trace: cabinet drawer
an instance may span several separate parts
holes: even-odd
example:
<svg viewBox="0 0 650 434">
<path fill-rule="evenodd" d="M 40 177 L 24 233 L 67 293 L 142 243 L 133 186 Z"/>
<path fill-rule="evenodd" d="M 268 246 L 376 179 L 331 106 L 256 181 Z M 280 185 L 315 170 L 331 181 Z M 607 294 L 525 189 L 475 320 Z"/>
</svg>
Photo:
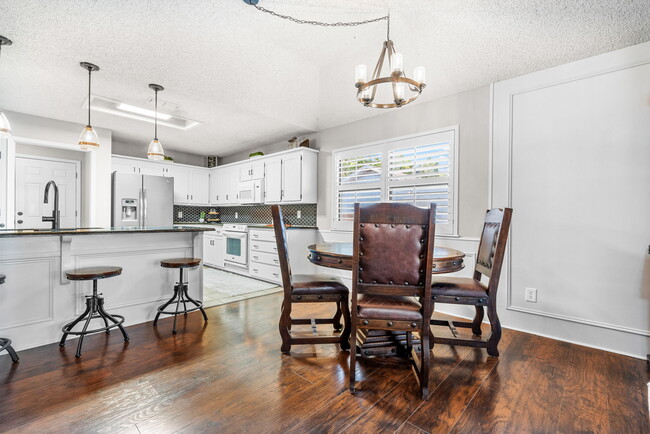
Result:
<svg viewBox="0 0 650 434">
<path fill-rule="evenodd" d="M 271 241 L 275 242 L 275 235 L 273 230 L 251 230 L 250 232 L 250 236 L 251 240 L 256 241 L 256 240 L 263 241 Z"/>
<path fill-rule="evenodd" d="M 277 247 L 275 242 L 259 241 L 251 240 L 250 247 L 251 251 L 255 251 L 268 253 L 272 253 L 277 255 Z"/>
<path fill-rule="evenodd" d="M 251 262 L 253 262 L 271 265 L 278 266 L 278 268 L 280 264 L 279 259 L 277 253 L 267 253 L 255 251 L 251 251 L 250 258 Z"/>
<path fill-rule="evenodd" d="M 254 263 L 250 264 L 250 276 L 274 282 L 280 284 L 281 282 L 281 274 L 280 267 L 276 266 Z"/>
</svg>

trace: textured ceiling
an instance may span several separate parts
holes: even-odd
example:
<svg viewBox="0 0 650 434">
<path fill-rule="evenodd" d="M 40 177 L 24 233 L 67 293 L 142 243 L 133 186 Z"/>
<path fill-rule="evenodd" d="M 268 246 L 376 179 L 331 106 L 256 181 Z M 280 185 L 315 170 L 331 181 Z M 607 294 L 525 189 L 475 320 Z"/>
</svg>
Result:
<svg viewBox="0 0 650 434">
<path fill-rule="evenodd" d="M 384 22 L 349 28 L 326 28 L 295 24 L 264 14 L 238 0 L 49 0 L 0 0 L 0 33 L 14 41 L 14 45 L 3 50 L 0 65 L 0 108 L 79 123 L 85 123 L 86 72 L 77 65 L 80 60 L 98 64 L 102 69 L 93 76 L 93 93 L 137 105 L 145 105 L 152 95 L 146 84 L 153 82 L 166 86 L 160 97 L 181 106 L 177 114 L 203 123 L 185 132 L 161 126 L 159 136 L 166 148 L 202 154 L 227 155 L 241 150 L 376 115 L 385 111 L 361 107 L 355 100 L 353 69 L 358 62 L 374 66 L 385 36 Z M 360 20 L 384 15 L 390 8 L 392 40 L 404 56 L 407 72 L 420 65 L 427 66 L 428 87 L 416 103 L 650 40 L 650 1 L 511 0 L 507 1 L 467 0 L 260 0 L 261 6 L 301 18 L 328 21 Z M 115 140 L 146 145 L 154 132 L 149 123 L 94 112 L 93 125 L 112 129 Z"/>
</svg>

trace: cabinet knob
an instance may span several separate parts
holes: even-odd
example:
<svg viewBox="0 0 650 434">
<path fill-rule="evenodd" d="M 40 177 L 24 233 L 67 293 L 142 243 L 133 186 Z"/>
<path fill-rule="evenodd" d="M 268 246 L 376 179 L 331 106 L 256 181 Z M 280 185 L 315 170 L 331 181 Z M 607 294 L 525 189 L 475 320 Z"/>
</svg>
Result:
<svg viewBox="0 0 650 434">
<path fill-rule="evenodd" d="M 19 224 L 22 224 L 23 222 L 23 220 L 17 220 L 18 225 Z"/>
</svg>

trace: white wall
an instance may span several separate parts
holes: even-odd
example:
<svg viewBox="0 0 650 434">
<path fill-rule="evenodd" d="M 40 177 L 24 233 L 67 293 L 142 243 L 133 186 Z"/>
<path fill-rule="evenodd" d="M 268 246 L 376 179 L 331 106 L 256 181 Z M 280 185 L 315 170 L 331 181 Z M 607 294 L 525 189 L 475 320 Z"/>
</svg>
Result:
<svg viewBox="0 0 650 434">
<path fill-rule="evenodd" d="M 113 154 L 133 157 L 146 158 L 146 154 L 148 145 L 150 139 L 143 139 L 142 143 L 129 143 L 113 140 L 112 147 Z M 207 163 L 206 157 L 201 155 L 185 152 L 173 150 L 165 148 L 165 154 L 173 158 L 176 163 L 198 166 L 202 167 L 206 167 Z"/>
<path fill-rule="evenodd" d="M 492 202 L 494 206 L 510 205 L 514 209 L 510 243 L 499 291 L 499 312 L 504 326 L 643 358 L 650 352 L 650 188 L 650 42 L 494 84 L 494 116 Z M 524 301 L 525 287 L 538 288 L 537 304 Z"/>
<path fill-rule="evenodd" d="M 112 143 L 112 135 L 110 130 L 99 128 L 95 128 L 100 141 L 100 148 L 91 152 L 83 152 L 78 150 L 76 143 L 85 124 L 79 124 L 14 112 L 4 111 L 11 123 L 14 139 L 19 150 L 23 145 L 28 145 L 24 149 L 42 153 L 55 158 L 66 158 L 72 152 L 82 155 L 81 159 L 82 163 L 82 226 L 110 226 L 111 193 L 110 174 Z M 13 185 L 8 185 L 9 199 L 8 213 L 10 214 L 9 222 L 13 221 L 13 198 L 14 190 Z M 48 147 L 50 150 L 34 150 L 34 147 Z"/>
</svg>

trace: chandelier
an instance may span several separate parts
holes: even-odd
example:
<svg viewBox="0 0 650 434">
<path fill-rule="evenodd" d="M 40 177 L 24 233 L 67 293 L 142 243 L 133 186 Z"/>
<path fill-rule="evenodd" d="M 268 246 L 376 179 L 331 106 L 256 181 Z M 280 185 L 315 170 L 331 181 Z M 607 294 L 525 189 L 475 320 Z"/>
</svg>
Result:
<svg viewBox="0 0 650 434">
<path fill-rule="evenodd" d="M 425 81 L 425 68 L 422 66 L 415 68 L 413 78 L 406 77 L 404 71 L 402 54 L 395 51 L 393 42 L 390 38 L 390 15 L 362 21 L 350 22 L 340 22 L 330 23 L 311 20 L 302 20 L 287 15 L 283 15 L 264 8 L 258 5 L 259 0 L 244 0 L 245 3 L 253 6 L 259 10 L 279 18 L 286 19 L 298 24 L 308 24 L 327 27 L 347 27 L 363 25 L 385 20 L 387 24 L 387 37 L 370 80 L 367 76 L 368 70 L 365 64 L 356 65 L 355 70 L 355 86 L 357 90 L 357 100 L 365 106 L 384 109 L 401 107 L 416 100 L 426 86 Z M 375 101 L 380 86 L 389 90 L 382 95 L 386 99 L 386 93 L 393 97 L 382 102 Z M 387 74 L 382 77 L 382 72 L 386 59 L 388 65 Z"/>
<path fill-rule="evenodd" d="M 387 38 L 383 45 L 380 55 L 370 80 L 367 80 L 367 68 L 365 64 L 355 66 L 355 85 L 357 89 L 357 100 L 365 106 L 376 108 L 392 108 L 401 107 L 417 99 L 425 87 L 425 67 L 421 66 L 415 68 L 413 80 L 404 74 L 402 54 L 395 51 L 393 42 L 390 38 L 390 16 L 387 15 Z M 392 97 L 392 102 L 375 102 L 379 85 L 389 86 Z M 388 73 L 385 77 L 381 76 L 386 57 L 388 61 Z M 406 89 L 410 92 L 407 98 Z"/>
</svg>

